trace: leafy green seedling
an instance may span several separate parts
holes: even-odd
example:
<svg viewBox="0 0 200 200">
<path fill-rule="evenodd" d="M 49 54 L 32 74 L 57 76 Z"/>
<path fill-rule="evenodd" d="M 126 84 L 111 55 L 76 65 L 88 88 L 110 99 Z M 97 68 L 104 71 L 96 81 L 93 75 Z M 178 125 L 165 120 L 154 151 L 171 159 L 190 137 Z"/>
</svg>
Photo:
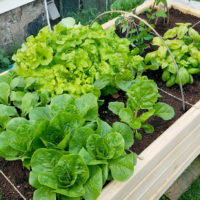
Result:
<svg viewBox="0 0 200 200">
<path fill-rule="evenodd" d="M 153 133 L 154 129 L 154 127 L 150 124 L 146 122 L 151 116 L 156 116 L 161 118 L 164 120 L 168 120 L 172 119 L 174 115 L 174 111 L 172 107 L 165 103 L 159 102 L 157 102 L 158 98 L 158 89 L 156 83 L 152 80 L 148 80 L 147 77 L 138 77 L 129 88 L 127 92 L 128 100 L 127 99 L 127 104 L 125 107 L 124 103 L 120 102 L 110 102 L 108 107 L 112 112 L 120 117 L 121 121 L 126 122 L 131 128 L 135 130 L 135 136 L 137 139 L 141 139 L 141 134 L 140 136 L 139 130 L 142 129 L 148 134 Z"/>
</svg>

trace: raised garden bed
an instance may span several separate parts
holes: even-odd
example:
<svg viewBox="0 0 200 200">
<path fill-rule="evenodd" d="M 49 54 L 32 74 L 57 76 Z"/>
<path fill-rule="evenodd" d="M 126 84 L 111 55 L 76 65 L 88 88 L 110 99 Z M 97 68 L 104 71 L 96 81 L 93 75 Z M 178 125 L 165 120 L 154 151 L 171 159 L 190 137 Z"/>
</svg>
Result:
<svg viewBox="0 0 200 200">
<path fill-rule="evenodd" d="M 194 84 L 184 87 L 186 99 L 191 104 L 196 104 L 190 109 L 191 105 L 187 105 L 187 111 L 185 114 L 182 110 L 182 105 L 180 101 L 173 98 L 167 94 L 160 91 L 162 96 L 161 101 L 169 104 L 174 107 L 176 116 L 173 119 L 167 122 L 159 119 L 155 117 L 151 119 L 151 124 L 153 124 L 155 128 L 155 132 L 151 135 L 143 134 L 143 141 L 135 141 L 135 143 L 131 150 L 140 155 L 136 165 L 134 174 L 127 182 L 121 183 L 113 181 L 106 186 L 98 199 L 101 200 L 125 200 L 132 199 L 137 200 L 158 199 L 182 172 L 194 159 L 200 152 L 200 138 L 199 131 L 200 127 L 199 123 L 200 111 L 200 102 L 197 101 L 200 99 L 200 92 L 198 89 L 200 86 L 199 75 L 196 75 Z M 24 169 L 22 167 L 20 162 L 8 162 L 1 159 L 0 169 L 9 177 L 27 199 L 31 199 L 33 190 L 27 183 L 28 177 L 28 172 Z M 112 123 L 120 120 L 107 109 L 107 103 L 111 101 L 121 101 L 125 102 L 126 98 L 123 93 L 119 93 L 120 95 L 117 99 L 110 96 L 106 97 L 104 106 L 100 107 L 100 114 L 101 118 L 111 124 Z M 168 89 L 161 81 L 159 72 L 156 73 L 147 73 L 147 75 L 155 80 L 160 88 L 178 97 L 180 93 L 178 86 Z M 8 199 L 20 199 L 19 195 L 11 189 L 10 185 L 3 180 L 0 175 L 0 179 L 4 186 L 0 188 L 0 194 L 2 194 L 5 200 Z M 171 12 L 172 16 L 171 17 L 170 27 L 173 27 L 176 20 L 182 14 L 177 11 L 172 9 Z M 179 22 L 189 22 L 190 19 L 193 24 L 199 18 L 192 17 L 186 14 Z M 139 10 L 150 6 L 153 2 L 148 2 L 140 7 Z M 108 28 L 112 25 L 112 21 L 104 25 L 104 28 Z M 175 8 L 185 12 L 184 8 L 175 7 Z M 162 27 L 160 30 L 161 35 L 163 30 L 169 27 Z M 14 167 L 16 171 L 13 173 Z M 173 18 L 173 12 L 175 15 Z M 198 32 L 200 28 L 197 28 Z"/>
</svg>

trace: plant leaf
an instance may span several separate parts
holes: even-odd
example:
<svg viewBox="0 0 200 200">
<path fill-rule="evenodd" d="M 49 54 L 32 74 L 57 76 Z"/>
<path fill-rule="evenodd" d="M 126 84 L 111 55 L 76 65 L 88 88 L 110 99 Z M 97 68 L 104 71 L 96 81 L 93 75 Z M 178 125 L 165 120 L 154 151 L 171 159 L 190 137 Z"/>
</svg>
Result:
<svg viewBox="0 0 200 200">
<path fill-rule="evenodd" d="M 10 94 L 10 87 L 7 83 L 3 82 L 0 82 L 0 89 L 1 87 L 0 94 L 0 103 L 8 105 L 8 98 Z"/>
<path fill-rule="evenodd" d="M 131 109 L 132 108 L 126 107 L 128 108 L 124 108 L 120 110 L 119 115 L 120 119 L 125 122 L 129 124 L 132 122 L 133 122 L 134 118 L 133 117 L 133 113 Z"/>
<path fill-rule="evenodd" d="M 52 115 L 50 110 L 49 107 L 37 107 L 33 109 L 32 109 L 29 114 L 29 119 L 32 120 L 45 119 L 50 120 L 52 119 Z"/>
<path fill-rule="evenodd" d="M 50 188 L 44 187 L 42 187 L 38 189 L 34 192 L 33 199 L 34 200 L 56 200 L 56 193 L 52 190 Z"/>
<path fill-rule="evenodd" d="M 94 132 L 91 128 L 85 127 L 80 127 L 82 128 L 77 128 L 72 137 L 69 144 L 69 150 L 71 153 L 78 154 L 83 147 L 86 148 L 86 144 L 87 140 L 90 135 L 94 134 Z"/>
<path fill-rule="evenodd" d="M 114 114 L 119 115 L 120 110 L 124 108 L 124 103 L 122 102 L 109 102 L 108 109 L 111 110 Z"/>
<path fill-rule="evenodd" d="M 85 194 L 84 196 L 85 200 L 91 200 L 98 199 L 96 198 L 100 195 L 102 188 L 103 184 L 102 179 L 102 171 L 100 167 L 98 166 L 89 166 L 89 170 L 90 176 L 88 180 L 84 186 L 85 190 Z"/>
<path fill-rule="evenodd" d="M 155 104 L 154 108 L 155 112 L 154 111 L 154 116 L 160 117 L 164 120 L 169 120 L 173 118 L 175 113 L 174 114 L 174 109 L 170 106 L 168 104 L 159 102 L 160 103 Z"/>
<path fill-rule="evenodd" d="M 122 156 L 117 159 L 113 160 L 110 161 L 109 166 L 109 167 L 111 171 L 112 177 L 116 180 L 122 182 L 127 180 L 132 176 L 134 169 L 134 154 L 132 153 L 130 154 L 129 154 Z"/>
<path fill-rule="evenodd" d="M 80 98 L 76 100 L 76 106 L 78 107 L 79 111 L 85 119 L 91 121 L 96 119 L 98 115 L 98 110 L 97 97 L 95 95 L 91 94 L 86 94 L 84 95 Z"/>
<path fill-rule="evenodd" d="M 34 93 L 27 93 L 23 96 L 22 101 L 22 106 L 21 104 L 22 112 L 22 116 L 26 116 L 26 114 L 28 114 L 33 108 L 37 106 L 39 98 L 38 94 Z"/>
<path fill-rule="evenodd" d="M 125 149 L 129 149 L 133 144 L 134 143 L 133 132 L 131 128 L 127 125 L 123 123 L 118 122 L 114 122 L 116 123 L 113 123 L 113 128 L 116 132 L 120 133 L 123 137 L 125 142 Z"/>
</svg>

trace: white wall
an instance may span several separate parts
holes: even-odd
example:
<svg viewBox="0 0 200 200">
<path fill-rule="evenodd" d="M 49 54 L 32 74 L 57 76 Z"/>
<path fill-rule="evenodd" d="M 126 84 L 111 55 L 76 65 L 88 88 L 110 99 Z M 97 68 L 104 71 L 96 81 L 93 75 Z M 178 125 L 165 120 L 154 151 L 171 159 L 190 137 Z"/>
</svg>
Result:
<svg viewBox="0 0 200 200">
<path fill-rule="evenodd" d="M 31 2 L 35 0 L 0 0 L 0 14 L 1 14 L 16 8 Z"/>
</svg>

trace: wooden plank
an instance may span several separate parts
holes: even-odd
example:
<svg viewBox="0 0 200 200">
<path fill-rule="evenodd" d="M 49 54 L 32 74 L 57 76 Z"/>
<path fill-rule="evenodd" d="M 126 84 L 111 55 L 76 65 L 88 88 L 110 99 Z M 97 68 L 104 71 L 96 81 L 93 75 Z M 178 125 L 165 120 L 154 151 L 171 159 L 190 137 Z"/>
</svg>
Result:
<svg viewBox="0 0 200 200">
<path fill-rule="evenodd" d="M 190 155 L 185 155 L 184 158 L 183 162 L 178 165 L 178 166 L 174 172 L 170 176 L 166 176 L 164 180 L 169 179 L 169 181 L 163 183 L 165 184 L 161 185 L 163 186 L 159 188 L 155 194 L 154 193 L 151 199 L 154 200 L 156 200 L 160 198 L 166 191 L 166 188 L 169 188 L 173 183 L 181 174 L 181 173 L 187 168 L 188 164 L 192 163 L 192 162 L 200 153 L 199 147 L 196 148 L 196 149 L 192 151 Z"/>
<path fill-rule="evenodd" d="M 169 6 L 175 9 L 177 9 L 186 14 L 189 14 L 200 18 L 200 12 L 199 10 L 188 6 L 189 5 L 184 5 L 173 0 L 168 0 L 168 2 Z"/>
<path fill-rule="evenodd" d="M 1 76 L 7 73 L 9 70 L 5 71 L 1 73 L 0 72 L 0 76 Z"/>
<path fill-rule="evenodd" d="M 192 150 L 198 148 L 198 149 L 200 153 L 200 137 L 199 133 L 200 127 L 199 125 L 192 133 L 187 135 L 182 142 L 177 145 L 151 172 L 145 177 L 144 178 L 137 187 L 133 189 L 129 195 L 125 198 L 125 200 L 129 200 L 133 199 L 138 200 L 142 200 L 151 199 L 151 197 L 157 193 L 158 189 L 162 185 L 167 182 L 167 178 L 166 180 L 165 177 L 169 177 L 173 172 L 177 170 L 176 168 L 183 162 L 187 156 L 191 154 Z M 184 170 L 191 163 L 187 162 L 184 166 L 186 167 L 181 169 Z M 165 188 L 166 191 L 169 188 Z M 180 160 L 181 158 L 181 162 L 180 164 Z"/>
</svg>

